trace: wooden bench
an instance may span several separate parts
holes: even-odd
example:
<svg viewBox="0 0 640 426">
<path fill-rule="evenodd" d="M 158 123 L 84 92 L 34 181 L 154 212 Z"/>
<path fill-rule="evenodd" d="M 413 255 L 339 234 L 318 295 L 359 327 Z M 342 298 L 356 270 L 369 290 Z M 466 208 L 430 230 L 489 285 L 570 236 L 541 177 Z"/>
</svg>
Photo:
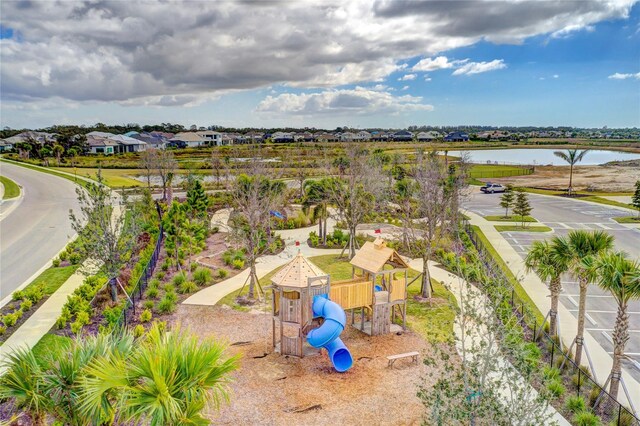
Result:
<svg viewBox="0 0 640 426">
<path fill-rule="evenodd" d="M 388 362 L 388 368 L 392 367 L 396 360 L 407 358 L 411 357 L 413 362 L 418 363 L 418 356 L 420 355 L 419 352 L 415 351 L 414 352 L 410 352 L 399 354 L 387 356 Z"/>
</svg>

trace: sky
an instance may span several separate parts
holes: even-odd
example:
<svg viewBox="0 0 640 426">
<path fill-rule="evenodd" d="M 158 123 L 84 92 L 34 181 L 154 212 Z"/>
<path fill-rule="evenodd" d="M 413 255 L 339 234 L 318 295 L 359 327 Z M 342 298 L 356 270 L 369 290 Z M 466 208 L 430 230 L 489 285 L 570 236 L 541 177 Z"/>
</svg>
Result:
<svg viewBox="0 0 640 426">
<path fill-rule="evenodd" d="M 60 124 L 155 124 L 167 122 L 201 126 L 260 127 L 372 127 L 401 128 L 414 125 L 570 126 L 579 127 L 640 127 L 640 4 L 637 0 L 579 1 L 480 0 L 422 1 L 413 0 L 287 1 L 175 1 L 171 2 L 97 1 L 2 1 L 0 5 L 0 127 L 37 128 Z"/>
</svg>

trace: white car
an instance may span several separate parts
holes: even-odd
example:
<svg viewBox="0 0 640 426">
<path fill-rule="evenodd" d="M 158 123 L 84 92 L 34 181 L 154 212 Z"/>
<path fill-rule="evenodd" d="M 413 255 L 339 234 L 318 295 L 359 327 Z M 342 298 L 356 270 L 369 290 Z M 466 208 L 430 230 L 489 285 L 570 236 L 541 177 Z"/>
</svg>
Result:
<svg viewBox="0 0 640 426">
<path fill-rule="evenodd" d="M 506 187 L 500 184 L 488 183 L 483 186 L 480 189 L 482 192 L 487 193 L 506 192 Z"/>
</svg>

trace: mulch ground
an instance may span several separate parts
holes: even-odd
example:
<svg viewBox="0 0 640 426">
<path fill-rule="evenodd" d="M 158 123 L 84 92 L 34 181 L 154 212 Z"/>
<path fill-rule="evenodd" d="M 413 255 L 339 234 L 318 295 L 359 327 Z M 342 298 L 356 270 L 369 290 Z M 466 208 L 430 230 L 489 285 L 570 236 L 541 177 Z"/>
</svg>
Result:
<svg viewBox="0 0 640 426">
<path fill-rule="evenodd" d="M 337 373 L 332 367 L 325 352 L 301 359 L 281 356 L 271 351 L 271 315 L 257 309 L 250 312 L 239 312 L 225 306 L 202 306 L 180 305 L 173 319 L 200 336 L 222 339 L 230 344 L 228 353 L 242 355 L 240 369 L 233 374 L 234 381 L 231 385 L 231 401 L 209 416 L 214 424 L 253 424 L 268 425 L 301 424 L 308 425 L 323 424 L 421 424 L 426 409 L 416 395 L 418 384 L 425 382 L 426 367 L 420 362 L 416 366 L 410 358 L 397 361 L 393 368 L 388 368 L 386 356 L 412 351 L 419 351 L 424 354 L 431 351 L 430 344 L 411 331 L 372 337 L 348 326 L 341 337 L 353 355 L 354 365 L 347 373 Z"/>
</svg>

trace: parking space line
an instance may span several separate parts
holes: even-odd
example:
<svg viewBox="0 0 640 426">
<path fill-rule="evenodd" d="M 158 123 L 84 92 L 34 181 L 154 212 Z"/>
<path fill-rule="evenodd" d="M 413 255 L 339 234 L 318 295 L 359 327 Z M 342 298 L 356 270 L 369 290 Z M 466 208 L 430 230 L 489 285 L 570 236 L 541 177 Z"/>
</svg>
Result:
<svg viewBox="0 0 640 426">
<path fill-rule="evenodd" d="M 617 311 L 605 310 L 593 310 L 589 309 L 588 311 L 591 313 L 596 313 L 613 314 L 617 314 Z M 627 312 L 627 314 L 632 315 L 640 315 L 640 312 Z M 578 310 L 576 309 L 569 309 L 569 312 L 578 312 Z M 576 302 L 572 300 L 572 302 L 574 302 L 575 303 Z"/>
<path fill-rule="evenodd" d="M 585 313 L 585 318 L 590 321 L 593 326 L 597 326 L 597 322 L 593 320 L 593 318 L 587 313 Z"/>
<path fill-rule="evenodd" d="M 576 301 L 573 297 L 569 296 L 568 298 L 573 305 L 577 307 L 578 307 L 578 303 Z"/>
<path fill-rule="evenodd" d="M 609 332 L 610 330 L 612 333 L 613 329 L 601 328 L 586 328 L 587 331 L 605 331 Z M 629 333 L 640 333 L 640 330 L 628 330 Z"/>
<path fill-rule="evenodd" d="M 587 298 L 614 298 L 613 296 L 609 295 L 587 295 Z M 571 297 L 579 297 L 579 294 L 567 294 L 564 296 Z"/>
<path fill-rule="evenodd" d="M 613 344 L 613 340 L 611 336 L 606 332 L 603 331 L 601 334 L 605 337 L 605 339 L 609 341 L 612 345 Z"/>
</svg>

